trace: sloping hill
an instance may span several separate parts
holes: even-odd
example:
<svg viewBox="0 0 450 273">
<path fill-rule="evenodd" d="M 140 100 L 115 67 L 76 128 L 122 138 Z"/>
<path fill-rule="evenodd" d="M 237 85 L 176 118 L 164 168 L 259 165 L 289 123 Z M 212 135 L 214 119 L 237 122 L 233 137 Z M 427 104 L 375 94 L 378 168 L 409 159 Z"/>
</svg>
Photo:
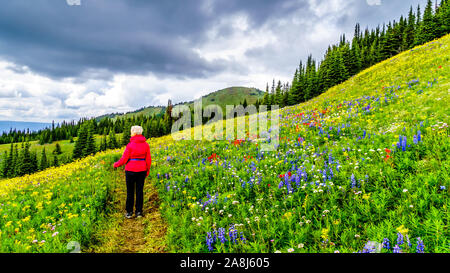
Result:
<svg viewBox="0 0 450 273">
<path fill-rule="evenodd" d="M 172 251 L 215 252 L 391 252 L 449 252 L 448 214 L 450 177 L 449 170 L 449 129 L 450 35 L 396 56 L 365 71 L 309 102 L 280 110 L 280 145 L 275 153 L 260 152 L 258 143 L 250 141 L 240 142 L 225 141 L 205 142 L 178 141 L 159 148 L 155 159 L 160 165 L 151 171 L 163 202 L 162 209 L 169 224 L 168 243 Z"/>
<path fill-rule="evenodd" d="M 255 88 L 239 87 L 231 87 L 223 89 L 211 93 L 202 97 L 202 103 L 204 107 L 212 104 L 216 104 L 220 106 L 225 110 L 225 105 L 238 105 L 243 103 L 245 98 L 248 104 L 253 104 L 259 99 L 263 98 L 264 92 L 260 90 Z M 103 115 L 96 118 L 98 121 L 106 117 L 112 118 L 114 119 L 118 117 L 128 117 L 142 115 L 149 116 L 154 115 L 163 114 L 165 110 L 165 107 L 159 107 L 152 106 L 148 107 L 145 107 L 132 112 L 129 112 L 125 114 L 119 114 L 121 113 Z M 180 103 L 180 105 L 187 105 L 193 108 L 193 101 L 189 101 L 191 102 Z"/>
<path fill-rule="evenodd" d="M 169 136 L 149 140 L 153 163 L 148 182 L 158 190 L 158 206 L 152 201 L 147 206 L 158 209 L 167 225 L 166 244 L 169 252 L 326 252 L 449 252 L 448 212 L 450 179 L 449 140 L 450 35 L 399 55 L 367 70 L 309 102 L 280 110 L 279 146 L 275 152 L 261 152 L 260 145 L 275 140 L 260 135 L 261 140 L 175 141 Z M 110 181 L 114 175 L 110 165 L 121 155 L 122 150 L 114 150 L 77 162 L 22 178 L 0 181 L 0 214 L 5 215 L 0 222 L 0 252 L 42 252 L 63 251 L 69 241 L 80 238 L 82 249 L 89 245 L 94 223 L 100 228 L 110 225 L 100 214 L 106 208 L 111 208 L 115 186 Z M 147 217 L 143 222 L 146 234 L 152 234 L 152 219 Z M 62 232 L 57 235 L 51 226 Z M 153 196 L 147 190 L 145 196 Z"/>
</svg>

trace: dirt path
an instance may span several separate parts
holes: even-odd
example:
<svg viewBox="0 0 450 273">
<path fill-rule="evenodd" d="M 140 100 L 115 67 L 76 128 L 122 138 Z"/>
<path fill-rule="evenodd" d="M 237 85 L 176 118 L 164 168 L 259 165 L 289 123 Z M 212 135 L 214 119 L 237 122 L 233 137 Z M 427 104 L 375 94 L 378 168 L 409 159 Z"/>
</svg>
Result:
<svg viewBox="0 0 450 273">
<path fill-rule="evenodd" d="M 144 217 L 137 219 L 138 218 L 125 219 L 124 214 L 126 195 L 125 176 L 123 170 L 117 170 L 116 180 L 115 182 L 117 186 L 114 193 L 115 199 L 109 204 L 115 207 L 115 212 L 110 216 L 111 220 L 106 229 L 100 232 L 97 236 L 100 242 L 88 252 L 105 253 L 161 253 L 166 252 L 165 237 L 167 228 L 159 212 L 159 201 L 156 189 L 153 186 L 150 179 L 147 179 L 144 186 Z"/>
</svg>

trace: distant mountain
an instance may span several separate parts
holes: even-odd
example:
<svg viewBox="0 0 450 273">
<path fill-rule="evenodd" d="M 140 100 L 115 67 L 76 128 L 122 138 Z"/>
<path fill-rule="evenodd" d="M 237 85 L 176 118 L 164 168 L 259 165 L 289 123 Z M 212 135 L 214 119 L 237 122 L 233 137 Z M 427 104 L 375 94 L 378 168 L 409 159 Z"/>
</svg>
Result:
<svg viewBox="0 0 450 273">
<path fill-rule="evenodd" d="M 53 124 L 49 123 L 29 122 L 15 121 L 0 121 L 0 135 L 4 132 L 9 132 L 12 127 L 13 131 L 14 129 L 22 131 L 25 130 L 29 129 L 31 131 L 37 131 L 43 129 L 47 127 L 51 127 L 52 125 Z"/>
<path fill-rule="evenodd" d="M 264 97 L 264 92 L 260 90 L 255 88 L 241 87 L 230 87 L 228 88 L 222 89 L 211 93 L 202 97 L 202 106 L 204 107 L 212 104 L 216 104 L 220 106 L 224 109 L 226 105 L 238 105 L 243 103 L 245 98 L 248 104 L 254 104 L 256 100 L 260 99 Z M 106 117 L 114 119 L 117 117 L 127 117 L 141 115 L 145 115 L 147 116 L 155 114 L 163 114 L 166 107 L 160 106 L 150 106 L 148 107 L 144 107 L 135 111 L 126 113 L 119 113 L 103 115 L 96 118 L 98 121 Z M 185 102 L 176 104 L 177 105 L 187 105 L 191 107 L 193 106 L 194 101 Z"/>
<path fill-rule="evenodd" d="M 209 105 L 216 104 L 223 108 L 227 105 L 237 105 L 242 104 L 246 99 L 248 104 L 253 104 L 259 99 L 264 98 L 264 92 L 260 90 L 255 88 L 239 87 L 230 87 L 225 89 L 219 90 L 202 97 L 202 106 L 204 107 Z M 193 101 L 189 101 L 191 102 L 183 103 L 193 107 Z"/>
</svg>

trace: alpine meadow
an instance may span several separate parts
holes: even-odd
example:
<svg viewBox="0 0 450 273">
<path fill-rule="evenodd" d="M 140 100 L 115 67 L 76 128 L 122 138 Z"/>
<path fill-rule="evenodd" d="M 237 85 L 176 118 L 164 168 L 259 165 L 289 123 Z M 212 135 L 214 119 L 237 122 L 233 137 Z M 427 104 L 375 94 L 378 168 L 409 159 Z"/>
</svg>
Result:
<svg viewBox="0 0 450 273">
<path fill-rule="evenodd" d="M 267 134 L 275 128 L 259 128 L 254 136 L 249 130 L 251 115 L 233 118 L 233 124 L 240 119 L 246 121 L 245 138 L 218 138 L 211 140 L 176 140 L 170 129 L 177 120 L 170 112 L 177 105 L 192 107 L 192 101 L 173 105 L 144 107 L 134 112 L 107 114 L 100 117 L 64 123 L 35 132 L 9 131 L 0 136 L 1 165 L 0 196 L 0 253 L 67 253 L 73 251 L 93 253 L 141 252 L 148 253 L 450 253 L 449 213 L 450 163 L 450 118 L 450 3 L 444 0 L 436 10 L 429 0 L 424 12 L 411 10 L 409 16 L 382 28 L 361 31 L 358 23 L 351 43 L 343 36 L 338 44 L 329 47 L 322 61 L 316 62 L 311 56 L 296 69 L 291 83 L 273 82 L 271 91 L 267 83 L 266 93 L 256 88 L 232 87 L 204 96 L 205 106 L 216 103 L 223 109 L 227 104 L 262 105 L 279 105 L 279 133 L 276 140 Z M 123 214 L 126 187 L 123 167 L 113 168 L 113 164 L 121 158 L 130 137 L 130 128 L 134 125 L 142 125 L 151 153 L 151 166 L 144 188 L 144 218 L 125 220 Z M 201 125 L 179 132 L 194 135 L 195 130 L 206 132 L 207 120 L 200 118 Z M 270 106 L 268 111 L 256 113 L 267 116 L 270 126 L 274 122 Z M 275 151 L 264 151 L 260 146 L 275 143 Z"/>
</svg>

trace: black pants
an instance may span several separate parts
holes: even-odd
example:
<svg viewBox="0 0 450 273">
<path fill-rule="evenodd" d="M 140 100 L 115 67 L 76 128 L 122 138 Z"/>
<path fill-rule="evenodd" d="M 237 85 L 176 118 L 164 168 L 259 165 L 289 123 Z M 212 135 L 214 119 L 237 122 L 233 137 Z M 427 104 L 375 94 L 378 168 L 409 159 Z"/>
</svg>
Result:
<svg viewBox="0 0 450 273">
<path fill-rule="evenodd" d="M 134 193 L 136 189 L 136 203 L 135 207 L 137 212 L 143 212 L 143 192 L 144 184 L 146 176 L 146 171 L 139 172 L 125 171 L 126 177 L 127 194 L 126 205 L 126 211 L 129 213 L 133 213 L 134 197 Z"/>
</svg>

